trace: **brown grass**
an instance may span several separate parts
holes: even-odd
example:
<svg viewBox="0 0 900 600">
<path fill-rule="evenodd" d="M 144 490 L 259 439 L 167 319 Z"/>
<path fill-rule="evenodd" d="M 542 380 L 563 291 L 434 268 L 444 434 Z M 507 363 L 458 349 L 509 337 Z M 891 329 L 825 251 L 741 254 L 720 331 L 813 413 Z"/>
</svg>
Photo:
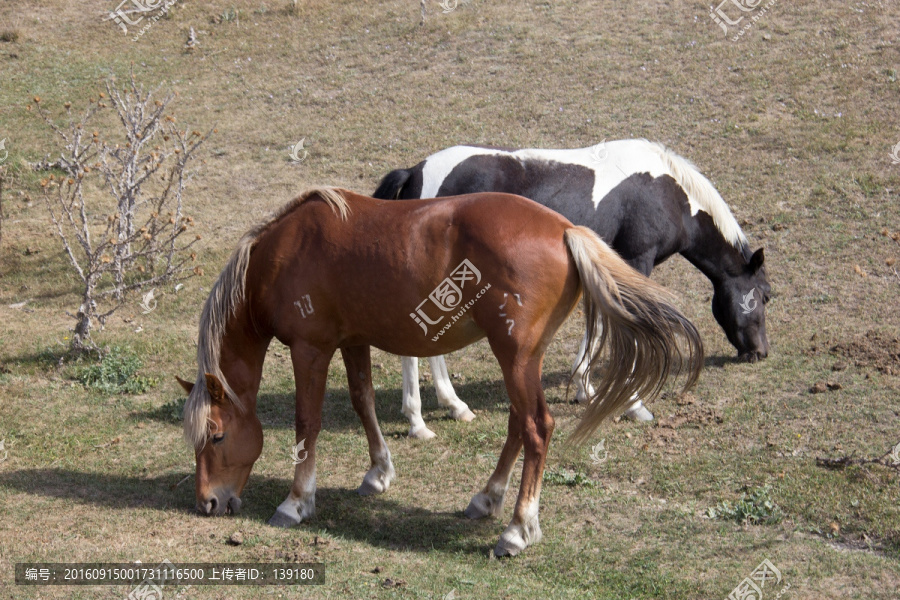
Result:
<svg viewBox="0 0 900 600">
<path fill-rule="evenodd" d="M 268 590 L 289 597 L 443 597 L 453 589 L 457 598 L 723 598 L 766 557 L 780 568 L 795 598 L 894 598 L 900 579 L 900 489 L 894 473 L 860 468 L 831 472 L 815 466 L 815 456 L 879 456 L 897 443 L 898 377 L 830 351 L 874 335 L 893 340 L 900 326 L 896 243 L 880 231 L 900 232 L 900 172 L 888 154 L 900 138 L 896 125 L 898 9 L 891 3 L 778 2 L 739 43 L 727 41 L 700 4 L 583 2 L 463 3 L 447 15 L 430 2 L 425 27 L 418 27 L 418 4 L 400 1 L 299 3 L 293 15 L 285 2 L 240 0 L 226 4 L 180 2 L 136 43 L 101 17 L 112 5 L 14 0 L 3 7 L 17 18 L 18 42 L 1 45 L 0 138 L 7 137 L 4 237 L 0 253 L 0 437 L 10 455 L 0 468 L 0 597 L 121 598 L 129 591 L 117 588 L 20 588 L 11 584 L 12 563 L 25 560 L 280 561 L 286 556 L 326 562 L 330 579 L 322 589 Z M 286 349 L 272 346 L 260 396 L 267 444 L 245 494 L 246 513 L 234 519 L 202 519 L 192 514 L 192 480 L 170 490 L 193 468 L 193 456 L 181 440 L 180 424 L 163 416 L 179 393 L 170 376 L 192 374 L 199 310 L 216 275 L 244 231 L 305 188 L 323 184 L 370 192 L 387 170 L 411 165 L 435 150 L 461 142 L 540 147 L 577 147 L 627 136 L 661 141 L 697 164 L 729 203 L 754 246 L 764 245 L 774 293 L 767 315 L 772 355 L 759 365 L 738 364 L 709 310 L 711 286 L 680 258 L 659 267 L 653 278 L 680 294 L 679 306 L 701 331 L 708 358 L 692 404 L 672 394 L 652 405 L 657 424 L 616 423 L 600 429 L 611 458 L 595 467 L 586 452 L 552 445 L 548 465 L 590 476 L 596 487 L 545 484 L 541 513 L 544 541 L 513 561 L 486 560 L 503 522 L 469 523 L 458 514 L 492 469 L 504 437 L 507 399 L 489 349 L 480 343 L 448 359 L 459 393 L 479 414 L 468 426 L 445 420 L 426 390 L 426 419 L 440 437 L 426 444 L 408 440 L 399 405 L 399 360 L 375 354 L 378 411 L 400 475 L 386 495 L 362 500 L 353 494 L 367 465 L 364 437 L 349 404 L 339 360 L 333 365 L 319 464 L 318 519 L 292 531 L 272 530 L 264 522 L 289 489 L 293 386 Z M 109 323 L 100 340 L 128 345 L 143 355 L 146 373 L 164 381 L 144 397 L 105 397 L 81 388 L 56 361 L 77 304 L 76 287 L 48 227 L 35 176 L 24 165 L 51 152 L 51 135 L 25 107 L 35 94 L 59 113 L 67 100 L 82 108 L 110 72 L 124 78 L 131 63 L 144 84 L 178 91 L 175 111 L 184 127 L 218 127 L 189 194 L 207 245 L 201 256 L 206 272 L 178 293 L 163 289 L 158 310 L 144 316 L 135 303 Z M 582 317 L 576 313 L 561 331 L 545 362 L 546 390 L 563 437 L 583 408 L 565 403 L 565 379 L 580 336 Z M 703 518 L 707 508 L 765 483 L 787 516 L 776 526 L 745 526 Z M 188 598 L 258 597 L 259 589 L 194 587 Z M 308 158 L 292 164 L 288 149 L 304 137 Z M 809 386 L 827 379 L 843 389 L 811 396 Z M 199 48 L 184 51 L 190 26 L 198 32 Z M 237 529 L 247 540 L 235 548 L 224 542 Z M 385 578 L 406 580 L 402 588 L 383 588 Z"/>
</svg>

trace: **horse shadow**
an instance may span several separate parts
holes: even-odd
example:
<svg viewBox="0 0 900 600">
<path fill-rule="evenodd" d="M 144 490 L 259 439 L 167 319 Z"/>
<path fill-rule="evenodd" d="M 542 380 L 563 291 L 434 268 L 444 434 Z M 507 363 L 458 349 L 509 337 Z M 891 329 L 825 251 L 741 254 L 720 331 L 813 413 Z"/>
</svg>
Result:
<svg viewBox="0 0 900 600">
<path fill-rule="evenodd" d="M 353 489 L 319 488 L 316 494 L 317 513 L 314 519 L 293 528 L 299 532 L 322 532 L 388 549 L 421 552 L 437 550 L 470 554 L 486 554 L 503 525 L 497 520 L 472 521 L 464 516 L 461 511 L 445 512 L 407 505 L 390 498 L 390 493 L 375 496 L 361 497 Z M 192 509 L 195 502 L 192 481 L 179 486 L 184 474 L 171 474 L 148 478 L 72 470 L 60 468 L 24 469 L 0 473 L 0 486 L 30 494 L 116 510 L 146 509 L 201 518 L 222 518 L 223 532 L 230 529 L 226 520 L 234 517 L 202 517 Z M 239 517 L 264 524 L 283 498 L 286 489 L 290 488 L 290 479 L 252 475 L 242 496 L 245 505 Z"/>
<path fill-rule="evenodd" d="M 492 413 L 508 411 L 509 399 L 502 379 L 454 382 L 454 388 L 461 399 L 473 410 Z M 259 395 L 257 401 L 257 414 L 264 428 L 279 429 L 294 429 L 295 396 L 292 390 L 288 393 L 264 392 Z M 351 403 L 347 388 L 331 387 L 326 390 L 323 412 L 323 429 L 344 432 L 356 429 L 360 423 Z M 385 435 L 405 434 L 408 429 L 408 420 L 402 413 L 402 388 L 375 389 L 375 405 L 380 424 Z M 576 385 L 568 369 L 543 372 L 542 381 L 544 390 L 562 390 L 558 393 L 548 394 L 548 403 L 571 403 L 575 400 Z M 140 421 L 148 419 L 180 425 L 185 398 L 183 396 L 151 409 L 134 412 L 134 419 Z M 451 420 L 445 409 L 439 406 L 433 386 L 424 382 L 420 387 L 423 415 L 427 423 L 437 420 Z M 728 355 L 707 355 L 704 360 L 704 368 L 721 368 L 728 364 L 741 362 L 735 357 Z"/>
<path fill-rule="evenodd" d="M 508 397 L 502 380 L 482 380 L 456 384 L 455 388 L 459 396 L 471 409 L 488 412 L 506 412 L 508 408 Z M 272 392 L 263 392 L 258 395 L 256 413 L 265 429 L 294 429 L 295 397 L 292 391 L 288 393 Z M 360 422 L 352 406 L 348 389 L 333 387 L 326 390 L 322 418 L 323 430 L 342 432 L 359 428 Z M 401 431 L 405 434 L 409 426 L 408 420 L 402 413 L 402 390 L 397 388 L 375 390 L 375 410 L 385 435 Z M 174 424 L 181 424 L 183 407 L 186 399 L 183 395 L 154 408 L 134 412 L 133 417 L 136 421 L 153 420 Z M 426 421 L 451 420 L 446 409 L 439 406 L 433 387 L 423 385 L 421 392 L 423 414 Z"/>
</svg>

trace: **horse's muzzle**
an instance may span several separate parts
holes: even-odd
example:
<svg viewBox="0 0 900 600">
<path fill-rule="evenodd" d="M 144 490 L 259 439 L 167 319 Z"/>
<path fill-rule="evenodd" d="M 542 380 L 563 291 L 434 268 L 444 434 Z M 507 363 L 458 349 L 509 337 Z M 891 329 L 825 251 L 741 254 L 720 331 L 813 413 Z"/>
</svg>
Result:
<svg viewBox="0 0 900 600">
<path fill-rule="evenodd" d="M 741 354 L 737 357 L 739 361 L 744 362 L 755 363 L 767 357 L 768 353 L 765 349 L 761 351 L 752 351 Z"/>
<path fill-rule="evenodd" d="M 223 502 L 217 495 L 212 495 L 202 502 L 198 502 L 196 507 L 198 512 L 205 516 L 221 516 L 225 514 L 236 514 L 240 512 L 242 502 L 238 496 L 229 495 L 227 500 Z"/>
</svg>

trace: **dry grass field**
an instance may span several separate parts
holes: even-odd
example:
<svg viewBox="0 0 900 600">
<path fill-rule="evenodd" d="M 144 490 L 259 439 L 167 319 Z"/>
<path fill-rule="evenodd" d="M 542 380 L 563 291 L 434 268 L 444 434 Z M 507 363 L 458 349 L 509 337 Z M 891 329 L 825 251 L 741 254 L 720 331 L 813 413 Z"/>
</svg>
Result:
<svg viewBox="0 0 900 600">
<path fill-rule="evenodd" d="M 130 587 L 26 587 L 13 583 L 16 562 L 321 562 L 328 580 L 318 587 L 167 586 L 163 598 L 492 598 L 713 599 L 725 597 L 765 559 L 778 568 L 782 579 L 765 587 L 764 598 L 896 599 L 900 584 L 900 472 L 880 464 L 825 470 L 816 458 L 881 457 L 900 441 L 900 241 L 900 165 L 890 155 L 900 138 L 900 9 L 895 2 L 774 2 L 733 42 L 711 18 L 707 3 L 528 0 L 521 2 L 428 2 L 426 23 L 411 0 L 180 0 L 136 42 L 104 17 L 116 3 L 6 0 L 0 5 L 0 140 L 5 140 L 0 297 L 0 598 L 125 598 Z M 545 361 L 545 390 L 559 427 L 548 460 L 541 510 L 542 542 L 511 561 L 488 557 L 512 510 L 509 501 L 501 520 L 472 523 L 461 512 L 491 472 L 505 437 L 508 404 L 499 370 L 485 342 L 447 358 L 458 393 L 478 414 L 471 424 L 452 422 L 436 405 L 434 390 L 423 380 L 425 419 L 439 436 L 431 441 L 410 440 L 400 406 L 400 360 L 376 350 L 373 357 L 378 413 L 399 475 L 385 495 L 361 498 L 354 493 L 369 463 L 365 438 L 350 404 L 341 360 L 333 360 L 318 458 L 317 518 L 292 530 L 271 529 L 265 521 L 287 494 L 292 476 L 293 381 L 286 347 L 271 346 L 259 399 L 266 440 L 236 517 L 205 519 L 193 513 L 193 454 L 181 438 L 181 393 L 172 376 L 194 377 L 198 314 L 211 285 L 242 232 L 312 185 L 334 185 L 370 193 L 388 170 L 410 166 L 438 149 L 462 142 L 521 147 L 574 147 L 634 136 L 660 141 L 695 162 L 720 190 L 755 247 L 764 246 L 773 295 L 767 311 L 770 357 L 756 365 L 738 363 L 710 311 L 711 284 L 681 257 L 672 258 L 653 277 L 678 293 L 680 307 L 698 326 L 707 349 L 706 369 L 688 397 L 670 392 L 652 404 L 654 423 L 608 422 L 595 435 L 609 453 L 605 462 L 561 443 L 583 407 L 567 403 L 565 382 L 582 331 L 578 313 L 561 330 Z M 57 151 L 57 139 L 30 107 L 35 96 L 62 123 L 66 101 L 79 111 L 98 98 L 108 76 L 124 83 L 131 68 L 144 86 L 177 93 L 172 109 L 184 128 L 214 129 L 185 199 L 203 237 L 197 258 L 203 270 L 179 291 L 159 288 L 157 309 L 144 315 L 137 294 L 94 337 L 138 355 L 153 385 L 143 394 L 104 394 L 76 380 L 86 363 L 64 359 L 80 289 L 47 217 L 38 174 L 27 166 Z M 757 524 L 709 516 L 762 488 L 780 517 Z M 301 138 L 308 155 L 298 164 L 288 154 Z M 116 131 L 109 111 L 97 117 L 97 128 Z M 95 181 L 87 189 L 102 205 L 105 193 Z M 184 48 L 192 27 L 197 47 Z M 760 498 L 749 512 L 768 510 Z M 236 531 L 244 543 L 227 544 Z"/>
</svg>

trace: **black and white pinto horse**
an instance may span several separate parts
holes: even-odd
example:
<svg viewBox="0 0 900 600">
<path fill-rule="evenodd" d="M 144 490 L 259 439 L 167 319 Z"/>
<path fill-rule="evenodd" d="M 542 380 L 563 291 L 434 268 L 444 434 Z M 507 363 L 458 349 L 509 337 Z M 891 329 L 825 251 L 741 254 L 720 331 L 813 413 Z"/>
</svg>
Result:
<svg viewBox="0 0 900 600">
<path fill-rule="evenodd" d="M 437 152 L 410 169 L 398 169 L 385 176 L 372 196 L 383 199 L 418 199 L 481 192 L 505 192 L 525 196 L 560 213 L 573 223 L 591 228 L 637 270 L 648 276 L 654 267 L 678 252 L 708 277 L 713 285 L 712 312 L 741 359 L 753 362 L 768 356 L 764 304 L 769 301 L 770 287 L 765 273 L 763 249 L 751 252 L 747 240 L 733 214 L 713 185 L 688 161 L 659 144 L 641 140 L 619 140 L 580 149 L 529 149 L 511 150 L 472 146 L 456 146 Z M 421 417 L 417 358 L 403 358 L 403 412 L 411 422 L 410 437 L 433 438 Z M 454 392 L 443 357 L 430 358 L 439 404 L 448 407 L 454 419 L 471 420 L 475 416 Z M 583 370 L 584 341 L 574 366 L 578 400 L 588 397 Z M 637 398 L 625 415 L 640 420 L 652 420 L 652 415 Z"/>
</svg>

